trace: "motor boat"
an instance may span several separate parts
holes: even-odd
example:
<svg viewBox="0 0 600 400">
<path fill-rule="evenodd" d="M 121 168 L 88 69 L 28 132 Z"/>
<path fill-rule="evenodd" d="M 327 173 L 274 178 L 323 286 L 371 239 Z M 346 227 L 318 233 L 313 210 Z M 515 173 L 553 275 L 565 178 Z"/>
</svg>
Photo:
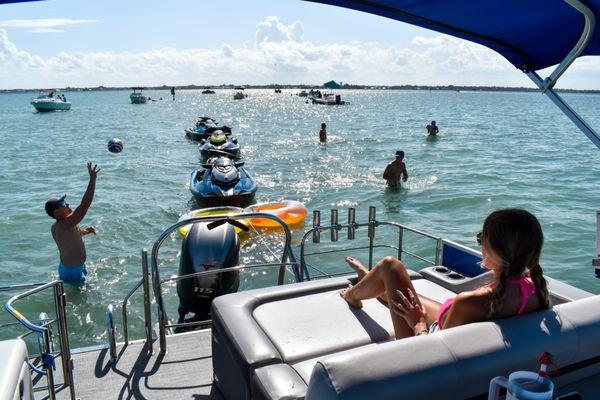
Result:
<svg viewBox="0 0 600 400">
<path fill-rule="evenodd" d="M 321 97 L 313 97 L 311 98 L 312 104 L 331 105 L 344 105 L 348 103 L 346 102 L 341 100 L 341 95 L 325 94 Z"/>
<path fill-rule="evenodd" d="M 133 91 L 130 95 L 130 100 L 132 104 L 143 104 L 147 102 L 148 101 L 148 97 L 143 94 L 143 88 L 141 87 L 135 87 L 134 86 Z"/>
<path fill-rule="evenodd" d="M 235 93 L 233 97 L 234 100 L 238 100 L 243 99 L 247 97 L 247 95 L 240 91 L 239 91 Z"/>
<path fill-rule="evenodd" d="M 414 227 L 377 219 L 374 207 L 370 207 L 366 221 L 356 222 L 354 209 L 348 209 L 348 219 L 338 220 L 338 209 L 328 211 L 332 223 L 322 223 L 319 210 L 314 210 L 312 223 L 299 242 L 299 262 L 293 256 L 290 231 L 286 224 L 279 225 L 285 242 L 270 263 L 250 265 L 240 254 L 241 265 L 210 271 L 211 261 L 198 259 L 206 269 L 173 277 L 168 269 L 173 253 L 159 260 L 159 248 L 177 228 L 194 222 L 184 220 L 165 229 L 153 244 L 150 261 L 146 250 L 142 250 L 140 279 L 122 301 L 122 343 L 116 344 L 115 314 L 110 304 L 107 309 L 107 344 L 71 352 L 69 345 L 67 295 L 60 280 L 2 287 L 3 292 L 16 291 L 4 307 L 26 333 L 13 340 L 0 342 L 0 357 L 5 361 L 0 371 L 0 386 L 6 398 L 34 399 L 33 384 L 49 392 L 48 397 L 99 399 L 127 397 L 144 398 L 195 398 L 238 400 L 261 399 L 331 400 L 342 399 L 498 399 L 489 391 L 490 382 L 511 371 L 538 370 L 541 353 L 549 351 L 555 356 L 551 371 L 539 368 L 555 382 L 554 393 L 544 398 L 596 399 L 600 385 L 600 297 L 557 279 L 547 278 L 552 307 L 518 316 L 471 323 L 396 341 L 388 307 L 377 299 L 364 300 L 362 309 L 351 308 L 339 295 L 340 290 L 357 282 L 356 274 L 335 269 L 346 252 L 365 250 L 362 259 L 371 268 L 375 251 L 390 254 L 402 260 L 416 293 L 439 302 L 490 283 L 492 272 L 481 271 L 482 252 Z M 448 2 L 426 0 L 350 2 L 318 0 L 395 19 L 483 45 L 499 53 L 518 70 L 524 72 L 598 148 L 600 137 L 553 89 L 559 78 L 579 56 L 600 56 L 600 30 L 593 28 L 600 17 L 600 0 L 544 2 L 513 2 L 508 8 L 503 0 Z M 249 276 L 265 276 L 268 268 L 276 268 L 275 286 L 224 294 L 211 301 L 211 328 L 175 335 L 173 329 L 187 327 L 168 317 L 174 282 L 244 269 Z M 135 322 L 126 319 L 128 302 L 132 294 L 143 294 L 143 319 L 136 313 L 136 321 L 144 324 L 140 340 L 129 340 L 127 329 Z M 228 219 L 276 217 L 245 213 L 228 217 L 201 217 L 202 222 L 226 224 Z M 598 236 L 590 275 L 600 277 L 600 240 Z M 52 312 L 52 319 L 33 316 L 36 306 Z M 551 138 L 530 137 L 542 144 L 561 145 Z M 338 242 L 346 234 L 349 241 L 362 234 L 354 245 Z M 50 301 L 41 303 L 32 296 L 43 292 Z M 537 72 L 555 66 L 546 79 Z M 419 225 L 431 225 L 431 221 L 423 222 L 427 215 L 418 215 Z M 328 256 L 337 251 L 340 259 L 328 262 Z M 586 244 L 576 241 L 572 245 L 585 251 Z M 322 247 L 326 233 L 333 244 Z M 580 223 L 565 216 L 563 223 Z M 23 339 L 30 334 L 29 351 Z M 203 284 L 191 289 L 204 292 Z M 600 233 L 600 215 L 595 224 Z"/>
<path fill-rule="evenodd" d="M 309 95 L 309 93 L 305 90 L 303 90 L 297 94 L 300 97 L 308 97 Z"/>
<path fill-rule="evenodd" d="M 210 206 L 228 205 L 240 207 L 244 207 L 250 204 L 253 200 L 257 190 L 257 186 L 253 178 L 243 166 L 245 162 L 236 161 L 225 155 L 220 156 L 209 159 L 207 163 L 203 164 L 203 168 L 195 171 L 191 174 L 190 185 L 190 189 L 195 198 L 203 205 Z"/>
<path fill-rule="evenodd" d="M 282 90 L 280 89 L 274 89 L 274 93 L 279 93 L 277 94 L 282 93 Z"/>
<path fill-rule="evenodd" d="M 225 155 L 236 159 L 240 159 L 240 147 L 237 138 L 227 135 L 221 130 L 216 130 L 211 133 L 210 137 L 201 143 L 200 150 L 202 161 L 205 162 L 210 158 L 216 155 Z"/>
<path fill-rule="evenodd" d="M 215 94 L 215 91 L 210 89 L 206 89 L 201 92 L 203 94 Z"/>
<path fill-rule="evenodd" d="M 51 91 L 48 93 L 42 93 L 36 98 L 31 100 L 31 104 L 35 107 L 36 110 L 40 112 L 53 111 L 66 110 L 70 110 L 71 106 L 71 102 L 67 102 L 65 95 L 60 93 L 56 91 Z"/>
</svg>

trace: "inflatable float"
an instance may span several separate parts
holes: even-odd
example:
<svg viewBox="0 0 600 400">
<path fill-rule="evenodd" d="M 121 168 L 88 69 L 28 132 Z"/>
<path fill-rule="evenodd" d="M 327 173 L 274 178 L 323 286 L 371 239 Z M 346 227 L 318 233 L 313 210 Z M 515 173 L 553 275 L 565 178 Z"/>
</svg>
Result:
<svg viewBox="0 0 600 400">
<path fill-rule="evenodd" d="M 262 203 L 249 206 L 244 209 L 245 212 L 260 212 L 274 215 L 279 217 L 288 225 L 298 224 L 304 220 L 307 214 L 307 210 L 304 204 L 297 201 L 289 200 L 281 200 L 283 201 Z M 249 222 L 252 226 L 264 228 L 271 227 L 279 227 L 278 223 L 272 220 L 264 218 L 252 218 Z"/>
<path fill-rule="evenodd" d="M 181 216 L 178 221 L 178 222 L 192 218 L 196 217 L 215 216 L 225 216 L 237 214 L 242 213 L 244 210 L 238 207 L 214 207 L 212 208 L 206 208 L 202 209 L 194 210 Z M 178 232 L 183 236 L 186 236 L 190 230 L 192 226 L 192 224 L 188 225 L 185 225 L 178 228 Z M 239 220 L 243 225 L 247 226 L 251 225 L 249 221 L 245 219 Z M 235 226 L 235 232 L 239 234 L 242 230 Z"/>
</svg>

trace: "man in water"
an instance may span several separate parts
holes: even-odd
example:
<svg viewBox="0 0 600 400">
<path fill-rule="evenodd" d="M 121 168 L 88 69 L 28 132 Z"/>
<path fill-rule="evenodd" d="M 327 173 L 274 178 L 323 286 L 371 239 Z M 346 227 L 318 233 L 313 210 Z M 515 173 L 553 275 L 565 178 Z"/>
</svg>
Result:
<svg viewBox="0 0 600 400">
<path fill-rule="evenodd" d="M 326 143 L 327 141 L 326 125 L 327 124 L 323 123 L 321 124 L 321 128 L 319 132 L 319 139 L 321 143 Z"/>
<path fill-rule="evenodd" d="M 426 127 L 428 135 L 435 136 L 439 133 L 439 129 L 437 125 L 436 126 L 436 121 L 431 121 L 431 123 Z"/>
<path fill-rule="evenodd" d="M 86 251 L 82 236 L 92 233 L 96 234 L 95 230 L 92 226 L 82 230 L 79 225 L 85 216 L 93 200 L 97 175 L 100 170 L 97 166 L 88 161 L 87 166 L 89 177 L 89 182 L 85 193 L 79 206 L 73 211 L 65 200 L 66 194 L 59 198 L 52 198 L 47 201 L 45 205 L 45 209 L 48 215 L 56 220 L 52 225 L 51 232 L 54 240 L 58 248 L 60 257 L 59 270 L 59 276 L 63 281 L 72 283 L 85 282 L 87 273 L 85 264 L 86 258 Z"/>
<path fill-rule="evenodd" d="M 405 164 L 403 161 L 404 157 L 404 151 L 396 151 L 395 156 L 395 160 L 389 163 L 386 168 L 383 174 L 383 178 L 387 181 L 388 186 L 395 188 L 398 188 L 400 185 L 400 177 L 404 183 L 408 180 L 408 175 Z"/>
</svg>

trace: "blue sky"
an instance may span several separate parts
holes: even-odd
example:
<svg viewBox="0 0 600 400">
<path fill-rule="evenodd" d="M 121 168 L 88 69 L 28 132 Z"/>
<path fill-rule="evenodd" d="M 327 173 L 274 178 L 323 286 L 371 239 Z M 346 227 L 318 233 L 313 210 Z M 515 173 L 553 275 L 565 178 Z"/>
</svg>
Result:
<svg viewBox="0 0 600 400">
<path fill-rule="evenodd" d="M 254 83 L 318 83 L 330 79 L 362 84 L 430 84 L 531 86 L 528 80 L 498 55 L 480 46 L 380 17 L 336 7 L 295 0 L 202 0 L 140 1 L 49 0 L 41 2 L 0 5 L 0 60 L 4 60 L 0 75 L 0 88 L 68 86 L 185 84 Z M 582 60 L 563 80 L 562 87 L 591 88 L 600 89 L 600 64 L 594 60 Z"/>
</svg>

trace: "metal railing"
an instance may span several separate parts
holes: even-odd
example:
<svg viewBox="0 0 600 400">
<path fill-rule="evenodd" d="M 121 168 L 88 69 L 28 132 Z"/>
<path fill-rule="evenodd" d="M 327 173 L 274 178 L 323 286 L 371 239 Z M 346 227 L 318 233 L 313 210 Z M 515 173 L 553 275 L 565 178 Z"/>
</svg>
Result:
<svg viewBox="0 0 600 400">
<path fill-rule="evenodd" d="M 47 387 L 35 387 L 36 391 L 47 390 L 48 394 L 47 399 L 55 400 L 57 391 L 65 388 L 69 389 L 71 399 L 75 400 L 75 391 L 73 381 L 73 365 L 70 350 L 66 314 L 66 303 L 63 282 L 58 280 L 47 283 L 39 283 L 11 286 L 0 288 L 0 292 L 29 289 L 12 297 L 5 304 L 6 309 L 20 324 L 26 328 L 27 332 L 18 338 L 23 338 L 34 333 L 39 335 L 40 351 L 39 357 L 42 362 L 41 367 L 34 365 L 30 362 L 30 366 L 33 371 L 46 376 Z M 39 325 L 32 322 L 12 305 L 32 295 L 51 288 L 53 289 L 56 319 L 41 319 Z M 55 384 L 54 363 L 56 358 L 60 358 L 62 364 L 63 384 Z M 60 343 L 60 351 L 55 351 L 51 327 L 52 323 L 57 323 Z"/>
<path fill-rule="evenodd" d="M 309 272 L 306 256 L 331 253 L 335 253 L 359 250 L 368 250 L 368 267 L 370 270 L 373 266 L 373 257 L 374 249 L 379 248 L 388 248 L 397 251 L 397 258 L 401 260 L 404 253 L 405 254 L 431 265 L 439 265 L 442 253 L 443 239 L 425 232 L 393 222 L 376 221 L 376 208 L 372 206 L 369 207 L 368 221 L 363 223 L 356 223 L 356 212 L 354 208 L 348 208 L 348 221 L 345 225 L 338 222 L 338 209 L 331 209 L 331 221 L 330 225 L 326 226 L 321 225 L 321 218 L 320 211 L 314 209 L 312 228 L 305 233 L 302 238 L 300 248 L 300 264 L 301 278 L 303 281 L 305 274 L 307 281 L 311 279 Z M 320 243 L 321 233 L 326 231 L 330 231 L 330 238 L 333 243 L 339 241 L 339 232 L 343 229 L 347 229 L 347 236 L 348 240 L 354 240 L 356 230 L 360 227 L 368 227 L 369 246 L 361 246 L 347 247 L 329 250 L 323 250 L 307 253 L 305 249 L 307 239 L 312 236 L 312 243 Z M 404 232 L 410 232 L 429 239 L 435 240 L 435 258 L 432 260 L 428 259 L 408 250 L 404 249 Z M 389 226 L 397 229 L 398 233 L 397 246 L 385 244 L 375 244 L 376 231 L 379 226 Z M 331 273 L 325 276 L 333 276 Z"/>
<path fill-rule="evenodd" d="M 165 354 L 167 329 L 199 326 L 207 323 L 207 321 L 199 321 L 169 324 L 164 304 L 162 289 L 162 284 L 169 282 L 192 278 L 203 275 L 217 274 L 248 269 L 264 267 L 279 267 L 278 285 L 283 285 L 286 267 L 290 266 L 297 282 L 302 280 L 302 275 L 294 256 L 291 246 L 291 233 L 286 223 L 275 215 L 264 213 L 242 213 L 225 216 L 209 216 L 195 217 L 175 223 L 161 233 L 153 246 L 151 254 L 151 273 L 154 295 L 157 306 L 158 327 L 160 352 Z M 198 272 L 181 276 L 177 276 L 161 280 L 158 259 L 159 249 L 167 237 L 178 228 L 187 225 L 202 222 L 224 221 L 226 223 L 231 220 L 257 219 L 263 218 L 272 220 L 279 224 L 283 230 L 285 239 L 280 262 L 275 263 L 242 265 L 216 270 Z"/>
</svg>

